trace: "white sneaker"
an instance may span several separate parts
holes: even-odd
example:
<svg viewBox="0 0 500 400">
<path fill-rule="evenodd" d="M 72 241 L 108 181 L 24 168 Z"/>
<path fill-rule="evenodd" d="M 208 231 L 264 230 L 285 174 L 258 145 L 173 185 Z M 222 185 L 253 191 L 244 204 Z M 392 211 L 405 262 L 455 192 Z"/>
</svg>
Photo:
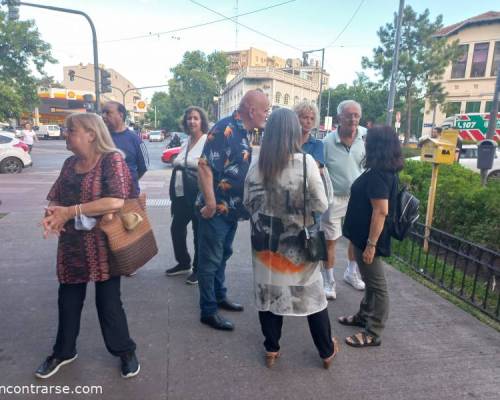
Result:
<svg viewBox="0 0 500 400">
<path fill-rule="evenodd" d="M 355 262 L 352 268 L 347 267 L 344 273 L 343 277 L 344 281 L 354 287 L 355 289 L 360 290 L 364 290 L 365 288 L 365 284 L 361 278 L 360 274 L 358 270 L 358 266 Z"/>
<path fill-rule="evenodd" d="M 336 282 L 334 281 L 330 281 L 324 280 L 324 290 L 327 300 L 335 300 L 336 298 Z"/>
</svg>

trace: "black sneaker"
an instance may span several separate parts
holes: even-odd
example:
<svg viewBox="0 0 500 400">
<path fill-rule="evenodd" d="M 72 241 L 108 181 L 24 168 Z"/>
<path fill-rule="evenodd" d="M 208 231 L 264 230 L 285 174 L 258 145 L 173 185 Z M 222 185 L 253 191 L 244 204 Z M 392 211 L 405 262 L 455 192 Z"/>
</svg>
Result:
<svg viewBox="0 0 500 400">
<path fill-rule="evenodd" d="M 199 284 L 198 283 L 197 272 L 192 272 L 188 277 L 186 280 L 186 284 L 193 285 Z"/>
<path fill-rule="evenodd" d="M 126 379 L 131 378 L 137 375 L 140 371 L 140 365 L 134 351 L 133 353 L 126 354 L 120 357 L 121 359 L 121 376 Z"/>
<path fill-rule="evenodd" d="M 43 379 L 49 378 L 58 372 L 61 366 L 68 364 L 75 360 L 78 356 L 78 354 L 74 354 L 76 355 L 71 358 L 65 359 L 61 359 L 57 358 L 53 355 L 50 355 L 38 368 L 35 372 L 35 376 L 38 378 Z"/>
<path fill-rule="evenodd" d="M 165 272 L 167 276 L 174 276 L 178 275 L 185 274 L 189 273 L 191 270 L 191 266 L 189 265 L 181 265 L 179 264 L 174 267 L 166 270 Z"/>
</svg>

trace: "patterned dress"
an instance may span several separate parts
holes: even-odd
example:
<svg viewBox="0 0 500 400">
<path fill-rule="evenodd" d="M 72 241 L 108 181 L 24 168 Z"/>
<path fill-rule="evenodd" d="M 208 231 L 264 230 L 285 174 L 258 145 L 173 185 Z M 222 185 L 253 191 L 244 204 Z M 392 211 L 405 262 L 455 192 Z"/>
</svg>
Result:
<svg viewBox="0 0 500 400">
<path fill-rule="evenodd" d="M 118 153 L 109 153 L 104 155 L 94 168 L 86 173 L 80 174 L 75 171 L 76 157 L 72 156 L 65 161 L 60 174 L 47 196 L 47 200 L 56 202 L 63 206 L 73 206 L 77 204 L 85 203 L 108 197 L 124 199 L 131 197 L 133 186 L 129 170 L 122 156 Z M 89 231 L 82 231 L 74 229 L 74 219 L 66 223 L 59 237 L 57 256 L 57 275 L 60 283 L 67 284 L 85 283 L 91 281 L 99 282 L 110 279 L 108 259 L 109 250 L 106 236 L 97 226 Z"/>
<path fill-rule="evenodd" d="M 256 306 L 259 311 L 270 311 L 277 315 L 288 315 L 303 316 L 313 314 L 322 310 L 327 306 L 320 269 L 321 263 L 308 261 L 298 240 L 298 234 L 303 226 L 303 209 L 304 201 L 302 185 L 303 179 L 303 154 L 295 154 L 272 188 L 265 190 L 257 162 L 251 166 L 245 182 L 244 204 L 251 215 L 252 231 L 259 230 L 267 234 L 264 245 L 257 249 L 255 243 L 252 244 L 252 254 L 253 262 Z M 327 199 L 317 164 L 311 156 L 307 154 L 306 159 L 307 172 L 306 225 L 313 224 L 312 212 L 323 213 L 327 208 Z"/>
</svg>

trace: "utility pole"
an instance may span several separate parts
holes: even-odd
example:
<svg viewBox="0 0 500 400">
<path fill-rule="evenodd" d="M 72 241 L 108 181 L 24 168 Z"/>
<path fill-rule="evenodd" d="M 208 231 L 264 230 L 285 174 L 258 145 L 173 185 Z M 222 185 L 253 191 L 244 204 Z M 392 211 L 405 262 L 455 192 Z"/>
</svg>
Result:
<svg viewBox="0 0 500 400">
<path fill-rule="evenodd" d="M 392 126 L 392 121 L 394 109 L 394 104 L 396 89 L 397 71 L 398 71 L 400 43 L 401 39 L 401 28 L 403 16 L 404 8 L 404 0 L 400 0 L 397 24 L 396 37 L 391 74 L 390 86 L 389 95 L 387 106 L 387 112 L 386 125 Z"/>
<path fill-rule="evenodd" d="M 488 130 L 486 136 L 486 140 L 493 141 L 494 136 L 496 131 L 497 119 L 499 108 L 500 79 L 500 65 L 498 66 L 496 77 L 496 81 L 492 105 L 490 112 L 490 116 L 488 124 Z M 482 186 L 486 186 L 487 182 L 488 169 L 480 169 Z"/>
<path fill-rule="evenodd" d="M 10 0 L 5 3 L 9 6 L 9 8 L 20 5 L 39 8 L 46 9 L 54 11 L 75 14 L 80 15 L 86 18 L 90 25 L 92 33 L 93 41 L 94 74 L 95 88 L 95 103 L 96 113 L 100 113 L 100 97 L 99 74 L 98 52 L 96 31 L 93 22 L 89 16 L 85 13 L 81 11 L 72 9 L 50 6 L 19 1 L 17 0 Z M 15 17 L 15 14 L 10 15 Z M 18 13 L 17 16 L 18 19 Z"/>
</svg>

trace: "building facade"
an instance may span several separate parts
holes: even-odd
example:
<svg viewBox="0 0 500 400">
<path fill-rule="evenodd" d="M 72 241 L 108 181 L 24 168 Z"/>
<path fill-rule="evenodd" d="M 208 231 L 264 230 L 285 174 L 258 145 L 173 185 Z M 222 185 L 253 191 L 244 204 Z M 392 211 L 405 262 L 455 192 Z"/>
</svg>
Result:
<svg viewBox="0 0 500 400">
<path fill-rule="evenodd" d="M 446 117 L 461 113 L 488 113 L 491 109 L 497 72 L 500 64 L 500 12 L 490 11 L 442 29 L 435 34 L 436 37 L 446 37 L 449 43 L 458 40 L 461 52 L 460 59 L 447 67 L 441 82 L 447 94 L 445 106 L 436 108 L 436 125 L 440 125 Z M 426 99 L 422 134 L 428 134 L 432 126 L 433 112 L 428 100 Z"/>
<path fill-rule="evenodd" d="M 113 100 L 124 104 L 130 115 L 131 120 L 134 120 L 146 112 L 146 104 L 141 98 L 141 94 L 130 81 L 118 72 L 111 68 L 105 68 L 102 64 L 101 67 L 107 70 L 111 75 L 112 92 L 101 94 L 101 102 Z M 94 64 L 89 64 L 85 65 L 81 64 L 64 67 L 64 77 L 63 84 L 67 89 L 81 91 L 87 91 L 95 96 L 94 75 Z M 74 71 L 74 79 L 70 80 L 70 71 Z"/>
<path fill-rule="evenodd" d="M 291 108 L 300 101 L 307 100 L 316 103 L 319 95 L 319 71 L 315 79 L 316 72 L 312 70 L 306 70 L 304 71 L 296 70 L 281 69 L 269 67 L 247 67 L 239 71 L 239 72 L 226 86 L 219 99 L 218 109 L 219 117 L 224 117 L 229 115 L 238 108 L 241 99 L 248 90 L 259 89 L 263 91 L 269 99 L 272 108 L 281 107 Z M 329 74 L 324 73 L 327 85 L 328 83 Z"/>
<path fill-rule="evenodd" d="M 260 50 L 252 47 L 248 49 L 239 51 L 223 52 L 229 58 L 229 81 L 238 74 L 240 70 L 249 67 L 263 67 L 284 68 L 286 65 L 286 60 L 276 56 L 269 56 L 266 51 Z"/>
</svg>

